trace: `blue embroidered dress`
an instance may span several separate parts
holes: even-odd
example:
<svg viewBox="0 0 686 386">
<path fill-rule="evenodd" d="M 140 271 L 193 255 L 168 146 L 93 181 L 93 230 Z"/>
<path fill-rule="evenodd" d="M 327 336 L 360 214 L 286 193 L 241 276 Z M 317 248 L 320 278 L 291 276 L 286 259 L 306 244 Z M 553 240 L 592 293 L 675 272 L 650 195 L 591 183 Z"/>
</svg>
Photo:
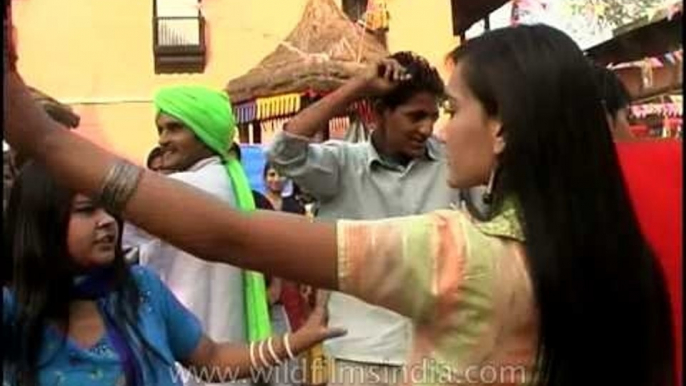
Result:
<svg viewBox="0 0 686 386">
<path fill-rule="evenodd" d="M 130 269 L 138 285 L 141 294 L 139 330 L 149 345 L 154 348 L 159 355 L 150 354 L 150 366 L 143 361 L 142 366 L 145 386 L 182 385 L 187 373 L 182 373 L 175 363 L 189 356 L 197 346 L 203 334 L 201 325 L 197 318 L 181 304 L 153 272 L 143 267 L 137 266 Z M 107 333 L 103 334 L 98 343 L 87 349 L 81 347 L 68 337 L 63 345 L 63 334 L 56 327 L 50 326 L 46 328 L 43 345 L 39 357 L 39 385 L 44 386 L 83 386 L 126 385 L 126 380 L 121 361 Z M 14 297 L 10 289 L 3 287 L 3 330 L 7 330 L 13 322 L 16 306 Z M 11 363 L 3 362 L 4 374 L 3 385 L 14 385 Z M 115 294 L 98 300 L 98 307 L 114 307 Z"/>
</svg>

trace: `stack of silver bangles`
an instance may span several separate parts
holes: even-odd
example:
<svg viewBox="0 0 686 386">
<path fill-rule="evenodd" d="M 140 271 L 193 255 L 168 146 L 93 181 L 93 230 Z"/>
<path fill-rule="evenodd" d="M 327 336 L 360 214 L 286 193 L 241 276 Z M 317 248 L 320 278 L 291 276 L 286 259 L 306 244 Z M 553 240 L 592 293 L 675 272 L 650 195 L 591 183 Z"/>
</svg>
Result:
<svg viewBox="0 0 686 386">
<path fill-rule="evenodd" d="M 271 366 L 283 364 L 283 360 L 277 356 L 273 346 L 272 336 L 266 340 L 269 355 L 271 356 L 272 363 L 270 364 L 265 357 L 263 348 L 265 341 L 260 341 L 257 348 L 258 355 L 255 355 L 255 341 L 251 342 L 249 346 L 249 352 L 252 369 L 256 369 L 261 367 L 265 368 Z M 282 343 L 286 351 L 288 358 L 292 360 L 296 358 L 291 349 L 289 332 L 282 337 Z M 259 358 L 260 364 L 257 363 L 257 358 Z"/>
<path fill-rule="evenodd" d="M 99 200 L 104 209 L 113 214 L 118 214 L 122 213 L 137 187 L 143 173 L 143 169 L 127 161 L 118 160 L 110 169 L 102 184 L 99 196 Z"/>
</svg>

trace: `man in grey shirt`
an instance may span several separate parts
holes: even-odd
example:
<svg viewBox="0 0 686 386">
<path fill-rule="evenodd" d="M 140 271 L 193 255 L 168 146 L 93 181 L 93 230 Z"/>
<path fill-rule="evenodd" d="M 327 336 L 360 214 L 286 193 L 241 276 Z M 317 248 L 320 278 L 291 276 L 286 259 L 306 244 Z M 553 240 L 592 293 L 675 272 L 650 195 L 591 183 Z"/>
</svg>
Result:
<svg viewBox="0 0 686 386">
<path fill-rule="evenodd" d="M 439 106 L 444 94 L 443 83 L 436 70 L 425 59 L 408 52 L 399 52 L 371 66 L 361 75 L 353 79 L 294 117 L 274 139 L 268 153 L 269 158 L 280 173 L 290 178 L 317 200 L 319 205 L 318 217 L 333 219 L 373 219 L 418 214 L 448 207 L 459 200 L 459 192 L 451 189 L 445 184 L 447 168 L 442 144 L 433 137 L 433 126 L 439 115 Z M 400 315 L 368 304 L 346 295 L 332 293 L 329 302 L 330 324 L 347 328 L 348 336 L 329 341 L 326 346 L 328 354 L 335 359 L 336 377 L 329 383 L 341 385 L 397 384 L 412 341 L 410 321 Z M 330 119 L 343 112 L 352 102 L 368 96 L 374 100 L 376 125 L 369 142 L 357 143 L 331 141 L 321 144 L 313 143 L 312 139 Z"/>
</svg>

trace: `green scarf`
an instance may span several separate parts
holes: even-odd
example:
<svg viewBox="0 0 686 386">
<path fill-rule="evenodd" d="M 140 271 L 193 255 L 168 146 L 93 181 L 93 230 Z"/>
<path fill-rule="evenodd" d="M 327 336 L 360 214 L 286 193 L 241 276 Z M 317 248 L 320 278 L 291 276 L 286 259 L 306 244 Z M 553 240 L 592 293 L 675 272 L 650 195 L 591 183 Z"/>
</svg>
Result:
<svg viewBox="0 0 686 386">
<path fill-rule="evenodd" d="M 226 171 L 232 184 L 238 208 L 243 210 L 250 211 L 255 209 L 255 203 L 248 179 L 240 162 L 233 157 L 229 156 L 228 150 L 236 130 L 235 121 L 231 108 L 230 101 L 226 93 L 199 86 L 175 86 L 161 89 L 155 96 L 154 101 L 157 112 L 162 112 L 183 122 L 188 129 L 192 130 L 199 139 L 220 156 L 225 166 Z M 268 338 L 271 334 L 271 330 L 264 277 L 259 273 L 251 271 L 243 271 L 245 304 L 245 316 L 249 342 Z"/>
</svg>

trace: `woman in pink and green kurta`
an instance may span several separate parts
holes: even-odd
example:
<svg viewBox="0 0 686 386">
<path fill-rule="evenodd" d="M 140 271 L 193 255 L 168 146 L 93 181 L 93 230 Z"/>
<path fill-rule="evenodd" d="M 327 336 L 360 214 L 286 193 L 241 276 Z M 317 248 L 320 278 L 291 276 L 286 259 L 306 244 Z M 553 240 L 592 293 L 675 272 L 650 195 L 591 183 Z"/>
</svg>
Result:
<svg viewBox="0 0 686 386">
<path fill-rule="evenodd" d="M 638 227 L 624 186 L 598 92 L 584 55 L 567 35 L 546 26 L 521 26 L 489 32 L 464 44 L 450 55 L 456 65 L 447 87 L 449 120 L 446 129 L 450 185 L 459 189 L 486 184 L 491 213 L 479 220 L 458 209 L 379 221 L 320 223 L 285 214 L 239 212 L 202 193 L 164 177 L 122 164 L 118 158 L 66 131 L 49 129 L 53 124 L 32 103 L 17 73 L 5 73 L 5 132 L 8 143 L 43 162 L 63 182 L 76 191 L 99 195 L 136 225 L 204 259 L 224 262 L 324 288 L 343 291 L 411 317 L 415 326 L 414 365 L 407 368 L 407 377 L 396 381 L 419 384 L 505 384 L 528 383 L 544 385 L 671 385 L 673 372 L 669 305 L 661 271 Z M 411 75 L 394 62 L 385 59 L 358 78 L 372 92 L 386 92 Z M 124 180 L 107 173 L 115 165 L 141 177 L 136 180 Z M 323 123 L 316 110 L 305 110 L 289 123 L 307 120 Z M 424 120 L 407 110 L 403 119 Z"/>
</svg>

